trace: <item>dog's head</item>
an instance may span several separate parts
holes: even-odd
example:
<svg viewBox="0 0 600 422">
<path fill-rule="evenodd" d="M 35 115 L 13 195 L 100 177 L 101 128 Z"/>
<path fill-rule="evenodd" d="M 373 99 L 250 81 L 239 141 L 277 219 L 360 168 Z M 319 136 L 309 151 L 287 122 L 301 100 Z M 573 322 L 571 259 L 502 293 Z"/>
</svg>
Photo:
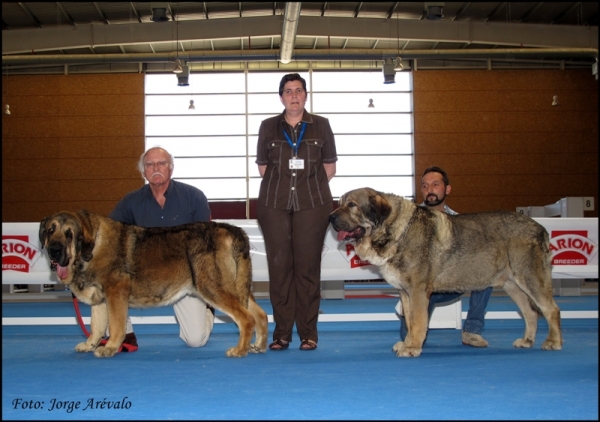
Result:
<svg viewBox="0 0 600 422">
<path fill-rule="evenodd" d="M 338 240 L 359 240 L 366 236 L 370 236 L 372 231 L 377 227 L 390 215 L 392 208 L 381 192 L 376 191 L 370 188 L 362 188 L 350 191 L 341 196 L 339 202 L 339 207 L 331 213 L 329 218 L 333 228 L 338 232 Z"/>
<path fill-rule="evenodd" d="M 90 218 L 90 214 L 85 211 L 75 213 L 65 211 L 46 217 L 40 222 L 39 237 L 42 247 L 47 249 L 50 262 L 51 271 L 56 271 L 59 279 L 62 283 L 67 284 L 71 283 L 73 276 L 73 269 L 75 264 L 81 259 L 89 262 L 92 258 L 92 251 L 94 247 L 94 237 L 92 233 L 93 228 Z"/>
</svg>

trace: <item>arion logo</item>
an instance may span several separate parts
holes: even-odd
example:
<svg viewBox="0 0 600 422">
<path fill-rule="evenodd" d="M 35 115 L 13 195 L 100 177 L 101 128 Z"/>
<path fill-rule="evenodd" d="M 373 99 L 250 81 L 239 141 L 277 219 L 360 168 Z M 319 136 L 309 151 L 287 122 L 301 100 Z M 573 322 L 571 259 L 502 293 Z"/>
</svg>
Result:
<svg viewBox="0 0 600 422">
<path fill-rule="evenodd" d="M 2 271 L 12 270 L 10 271 L 29 272 L 34 263 L 38 260 L 42 253 L 38 248 L 29 243 L 29 236 L 25 235 L 9 235 L 5 236 L 2 236 Z"/>
<path fill-rule="evenodd" d="M 587 236 L 587 230 L 582 230 L 560 231 L 556 230 L 551 232 L 550 247 L 552 254 L 552 265 L 588 265 L 598 252 L 598 245 L 592 241 Z"/>
<path fill-rule="evenodd" d="M 356 253 L 355 249 L 353 244 L 348 242 L 342 242 L 338 248 L 340 252 L 349 263 L 351 268 L 355 268 L 364 266 L 373 265 L 369 261 L 365 260 L 361 260 Z"/>
</svg>

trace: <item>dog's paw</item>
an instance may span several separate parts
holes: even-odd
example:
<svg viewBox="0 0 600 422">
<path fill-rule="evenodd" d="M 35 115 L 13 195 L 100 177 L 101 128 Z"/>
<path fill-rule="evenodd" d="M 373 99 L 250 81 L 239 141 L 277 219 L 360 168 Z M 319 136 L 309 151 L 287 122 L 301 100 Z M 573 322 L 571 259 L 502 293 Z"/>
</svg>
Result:
<svg viewBox="0 0 600 422">
<path fill-rule="evenodd" d="M 99 358 L 104 357 L 111 357 L 115 355 L 118 351 L 118 348 L 102 346 L 100 347 L 99 347 L 94 351 L 94 355 Z"/>
<path fill-rule="evenodd" d="M 256 344 L 251 344 L 249 350 L 250 353 L 265 353 L 266 351 L 266 345 L 262 346 L 262 347 Z"/>
<path fill-rule="evenodd" d="M 407 347 L 405 343 L 400 341 L 396 343 L 393 347 L 393 351 L 395 352 L 397 357 L 417 357 L 421 355 L 422 349 L 421 348 Z"/>
<path fill-rule="evenodd" d="M 97 348 L 90 344 L 89 344 L 86 342 L 81 342 L 75 346 L 75 350 L 78 352 L 90 352 L 95 350 Z"/>
<path fill-rule="evenodd" d="M 226 356 L 229 357 L 243 357 L 247 356 L 248 352 L 247 350 L 241 350 L 237 347 L 232 347 L 226 351 Z"/>
<path fill-rule="evenodd" d="M 515 340 L 513 344 L 513 347 L 518 348 L 530 348 L 533 346 L 534 340 L 532 339 L 518 338 L 520 339 Z"/>
<path fill-rule="evenodd" d="M 562 349 L 562 345 L 560 341 L 546 340 L 542 345 L 542 350 L 560 350 Z"/>
</svg>

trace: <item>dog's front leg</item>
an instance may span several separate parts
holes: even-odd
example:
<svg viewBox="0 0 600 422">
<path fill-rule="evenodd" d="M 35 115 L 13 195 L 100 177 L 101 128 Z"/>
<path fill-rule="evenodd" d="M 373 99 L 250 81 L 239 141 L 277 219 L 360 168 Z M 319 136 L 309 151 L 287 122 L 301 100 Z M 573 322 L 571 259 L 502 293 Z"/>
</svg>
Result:
<svg viewBox="0 0 600 422">
<path fill-rule="evenodd" d="M 94 353 L 96 357 L 112 357 L 117 353 L 125 337 L 127 315 L 128 313 L 128 293 L 124 289 L 114 288 L 107 292 L 106 297 L 106 303 L 108 318 L 109 338 L 106 344 L 97 348 Z"/>
<path fill-rule="evenodd" d="M 422 350 L 422 346 L 425 340 L 428 326 L 428 298 L 425 292 L 417 291 L 413 291 L 410 295 L 405 291 L 401 290 L 400 293 L 403 306 L 403 310 L 406 324 L 407 324 L 408 332 L 404 342 L 398 342 L 394 345 L 393 349 L 398 357 L 416 357 L 420 355 Z"/>
<path fill-rule="evenodd" d="M 76 345 L 75 350 L 78 352 L 90 352 L 95 350 L 106 330 L 108 323 L 108 316 L 106 304 L 107 303 L 103 302 L 99 304 L 91 306 L 91 333 L 87 340 Z"/>
</svg>

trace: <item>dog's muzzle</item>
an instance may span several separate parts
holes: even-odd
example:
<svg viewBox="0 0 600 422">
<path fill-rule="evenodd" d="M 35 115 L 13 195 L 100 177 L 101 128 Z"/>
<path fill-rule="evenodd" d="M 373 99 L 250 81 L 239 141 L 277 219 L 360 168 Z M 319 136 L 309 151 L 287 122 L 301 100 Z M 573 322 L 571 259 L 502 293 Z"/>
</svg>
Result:
<svg viewBox="0 0 600 422">
<path fill-rule="evenodd" d="M 348 229 L 343 225 L 345 224 L 340 224 L 336 214 L 332 213 L 329 217 L 330 222 L 333 228 L 338 232 L 337 239 L 339 241 L 344 240 L 361 239 L 367 231 L 364 228 L 359 226 L 353 229 Z"/>
<path fill-rule="evenodd" d="M 69 263 L 69 259 L 63 247 L 59 244 L 57 244 L 48 246 L 48 252 L 51 263 L 51 270 L 56 270 L 57 265 L 59 266 L 66 267 Z"/>
</svg>

